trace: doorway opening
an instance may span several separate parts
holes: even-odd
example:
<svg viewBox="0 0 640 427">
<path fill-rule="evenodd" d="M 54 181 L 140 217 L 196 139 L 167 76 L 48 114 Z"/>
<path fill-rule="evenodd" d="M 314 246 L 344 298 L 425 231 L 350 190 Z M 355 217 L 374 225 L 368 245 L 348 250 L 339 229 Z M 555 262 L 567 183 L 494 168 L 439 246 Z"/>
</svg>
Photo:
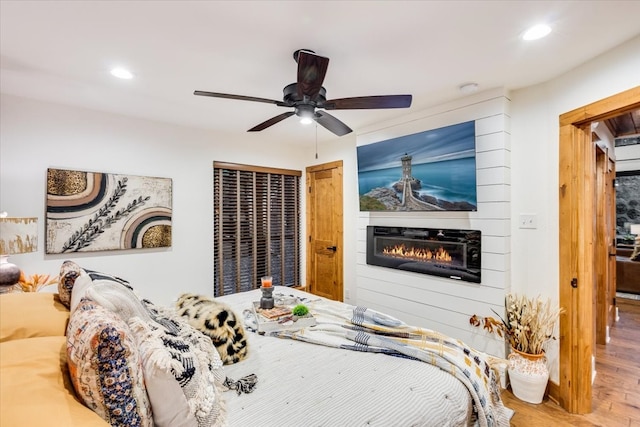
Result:
<svg viewBox="0 0 640 427">
<path fill-rule="evenodd" d="M 569 412 L 581 414 L 592 412 L 592 359 L 595 354 L 596 296 L 596 253 L 597 229 L 595 223 L 597 182 L 596 153 L 590 133 L 591 123 L 613 118 L 640 108 L 640 86 L 560 115 L 559 162 L 559 230 L 559 287 L 560 306 L 566 310 L 560 319 L 560 382 L 558 390 L 550 390 L 550 395 L 557 394 L 559 404 Z"/>
</svg>

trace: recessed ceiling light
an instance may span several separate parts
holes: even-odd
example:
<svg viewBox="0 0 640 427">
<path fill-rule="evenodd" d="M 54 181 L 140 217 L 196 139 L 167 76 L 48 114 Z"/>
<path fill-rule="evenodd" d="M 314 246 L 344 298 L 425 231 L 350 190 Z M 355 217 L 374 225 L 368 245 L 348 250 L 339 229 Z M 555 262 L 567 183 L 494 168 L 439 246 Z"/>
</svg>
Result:
<svg viewBox="0 0 640 427">
<path fill-rule="evenodd" d="M 118 78 L 125 79 L 131 79 L 133 78 L 133 74 L 129 71 L 123 68 L 119 67 L 111 70 L 111 74 L 116 77 Z"/>
<path fill-rule="evenodd" d="M 535 40 L 542 38 L 546 36 L 551 32 L 551 28 L 545 24 L 539 24 L 532 27 L 526 31 L 522 37 L 523 39 L 528 41 Z"/>
<path fill-rule="evenodd" d="M 459 89 L 463 94 L 470 94 L 476 92 L 478 89 L 478 85 L 479 84 L 471 82 L 473 83 L 467 83 L 460 86 Z"/>
</svg>

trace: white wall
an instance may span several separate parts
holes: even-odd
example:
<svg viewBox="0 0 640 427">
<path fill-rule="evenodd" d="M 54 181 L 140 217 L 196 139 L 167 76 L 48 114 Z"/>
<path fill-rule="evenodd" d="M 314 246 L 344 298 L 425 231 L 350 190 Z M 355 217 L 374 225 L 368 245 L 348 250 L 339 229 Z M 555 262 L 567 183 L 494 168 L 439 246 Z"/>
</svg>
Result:
<svg viewBox="0 0 640 427">
<path fill-rule="evenodd" d="M 559 236 L 558 221 L 559 198 L 558 187 L 558 154 L 559 116 L 574 109 L 640 85 L 640 36 L 550 82 L 512 92 L 512 218 L 523 212 L 537 214 L 538 230 L 525 230 L 517 228 L 517 222 L 512 222 L 513 253 L 512 266 L 514 291 L 545 295 L 558 299 L 558 274 L 559 270 L 558 255 Z"/>
<path fill-rule="evenodd" d="M 559 286 L 571 286 L 558 283 L 559 267 L 559 228 L 558 224 L 559 208 L 558 176 L 559 172 L 559 116 L 580 107 L 640 85 L 640 36 L 616 48 L 549 82 L 511 92 L 512 106 L 512 194 L 511 217 L 516 218 L 521 213 L 533 213 L 537 215 L 538 226 L 536 230 L 519 229 L 516 221 L 512 221 L 512 291 L 552 298 L 557 303 L 559 296 Z M 558 382 L 557 342 L 553 344 L 547 353 L 551 361 L 551 381 Z"/>
<path fill-rule="evenodd" d="M 295 146 L 282 147 L 274 141 L 265 142 L 265 136 L 261 137 L 259 145 L 252 141 L 252 134 L 224 135 L 64 106 L 39 102 L 2 94 L 0 108 L 0 208 L 13 216 L 37 216 L 39 220 L 39 250 L 35 253 L 12 256 L 11 260 L 28 274 L 35 273 L 57 275 L 63 260 L 71 259 L 88 268 L 117 275 L 130 281 L 143 296 L 159 304 L 167 304 L 184 291 L 213 295 L 213 165 L 214 160 L 304 170 L 306 150 Z M 49 167 L 172 178 L 173 185 L 172 248 L 162 249 L 101 252 L 59 255 L 45 255 L 45 223 L 46 171 Z"/>
<path fill-rule="evenodd" d="M 509 99 L 502 90 L 494 90 L 428 110 L 415 113 L 391 122 L 383 123 L 359 133 L 355 141 L 335 147 L 338 153 L 346 156 L 344 177 L 345 199 L 345 240 L 355 242 L 354 250 L 345 250 L 345 292 L 349 294 L 348 302 L 374 308 L 386 312 L 414 325 L 434 329 L 465 341 L 479 349 L 504 356 L 504 344 L 469 326 L 469 317 L 474 314 L 491 314 L 491 308 L 502 313 L 505 293 L 510 289 L 510 208 Z M 464 122 L 476 120 L 476 137 L 478 197 L 478 212 L 359 212 L 356 146 Z M 378 225 L 475 229 L 482 230 L 482 284 L 478 284 L 366 265 L 366 225 Z"/>
<path fill-rule="evenodd" d="M 636 145 L 616 147 L 615 149 L 616 163 L 616 172 L 640 170 L 640 144 Z"/>
</svg>

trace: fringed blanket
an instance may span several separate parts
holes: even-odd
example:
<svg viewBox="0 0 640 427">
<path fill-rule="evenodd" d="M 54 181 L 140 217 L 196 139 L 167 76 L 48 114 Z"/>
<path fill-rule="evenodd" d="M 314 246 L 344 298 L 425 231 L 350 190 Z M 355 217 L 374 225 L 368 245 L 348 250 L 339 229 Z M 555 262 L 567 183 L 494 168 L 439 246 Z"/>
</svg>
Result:
<svg viewBox="0 0 640 427">
<path fill-rule="evenodd" d="M 281 338 L 286 338 L 321 345 L 357 351 L 382 353 L 419 360 L 436 366 L 454 376 L 465 385 L 473 399 L 476 422 L 480 427 L 509 426 L 509 419 L 512 411 L 504 407 L 500 397 L 500 389 L 496 374 L 483 354 L 469 347 L 462 342 L 431 330 L 410 326 L 397 319 L 364 307 L 357 307 L 325 300 L 305 301 L 319 324 L 297 331 L 270 332 L 265 335 Z M 255 331 L 255 319 L 250 311 L 245 311 L 245 326 L 249 329 Z"/>
</svg>

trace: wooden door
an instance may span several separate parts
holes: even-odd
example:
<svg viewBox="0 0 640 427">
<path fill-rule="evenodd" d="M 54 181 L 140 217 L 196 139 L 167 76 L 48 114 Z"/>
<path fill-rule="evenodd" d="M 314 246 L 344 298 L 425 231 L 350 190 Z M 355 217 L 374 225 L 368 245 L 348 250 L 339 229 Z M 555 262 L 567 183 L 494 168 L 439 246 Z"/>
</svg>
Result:
<svg viewBox="0 0 640 427">
<path fill-rule="evenodd" d="M 595 153 L 585 129 L 593 122 L 603 120 L 640 108 L 640 86 L 560 115 L 559 122 L 559 287 L 560 306 L 566 310 L 560 317 L 560 384 L 556 387 L 550 384 L 549 393 L 563 408 L 572 413 L 590 413 L 592 407 L 591 360 L 595 352 L 594 341 L 595 315 L 592 305 L 595 275 L 594 261 L 595 168 Z"/>
<path fill-rule="evenodd" d="M 343 301 L 343 207 L 342 184 L 342 160 L 310 167 L 306 169 L 307 191 L 307 279 L 308 291 L 320 296 L 339 301 Z"/>
</svg>

